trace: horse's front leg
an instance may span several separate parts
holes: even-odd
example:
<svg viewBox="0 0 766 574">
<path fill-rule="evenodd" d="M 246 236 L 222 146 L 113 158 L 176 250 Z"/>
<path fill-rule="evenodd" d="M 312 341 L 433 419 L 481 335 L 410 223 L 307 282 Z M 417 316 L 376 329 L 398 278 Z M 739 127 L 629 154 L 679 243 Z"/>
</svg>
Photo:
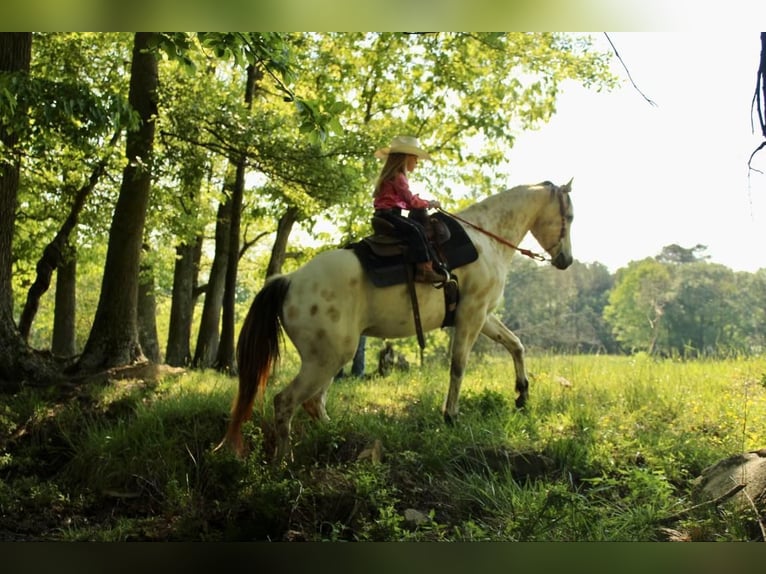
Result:
<svg viewBox="0 0 766 574">
<path fill-rule="evenodd" d="M 488 315 L 481 332 L 488 337 L 504 346 L 510 353 L 513 359 L 514 363 L 516 378 L 515 388 L 518 393 L 516 400 L 516 405 L 518 409 L 524 407 L 528 398 L 528 389 L 529 385 L 524 360 L 524 348 L 519 338 L 496 317 L 492 315 Z"/>
<path fill-rule="evenodd" d="M 469 354 L 478 336 L 480 329 L 480 325 L 474 325 L 467 327 L 459 322 L 454 333 L 451 352 L 450 384 L 447 396 L 443 408 L 443 416 L 445 421 L 448 425 L 452 425 L 456 422 L 459 408 L 458 405 L 460 390 Z"/>
</svg>

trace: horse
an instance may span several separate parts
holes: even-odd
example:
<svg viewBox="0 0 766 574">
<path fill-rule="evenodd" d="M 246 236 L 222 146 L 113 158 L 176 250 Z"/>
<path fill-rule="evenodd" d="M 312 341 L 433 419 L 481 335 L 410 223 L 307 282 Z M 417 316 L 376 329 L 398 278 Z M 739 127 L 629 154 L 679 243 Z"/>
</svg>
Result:
<svg viewBox="0 0 766 574">
<path fill-rule="evenodd" d="M 375 287 L 366 275 L 358 258 L 351 249 L 332 249 L 320 253 L 293 272 L 270 276 L 253 300 L 242 326 L 237 343 L 238 387 L 226 433 L 215 450 L 228 446 L 241 458 L 247 454 L 242 433 L 242 424 L 250 418 L 255 400 L 262 401 L 271 370 L 279 356 L 282 330 L 289 336 L 301 358 L 299 373 L 273 399 L 276 440 L 274 461 L 282 461 L 290 452 L 291 421 L 299 405 L 315 420 L 327 422 L 326 397 L 334 376 L 354 355 L 360 335 L 387 339 L 409 337 L 416 333 L 407 285 Z M 525 349 L 519 338 L 492 313 L 501 299 L 513 255 L 517 251 L 545 258 L 517 246 L 529 231 L 546 252 L 552 265 L 558 269 L 566 269 L 572 262 L 570 231 L 573 215 L 570 181 L 561 187 L 547 181 L 539 184 L 516 186 L 489 196 L 452 216 L 464 227 L 479 255 L 476 260 L 452 271 L 460 287 L 460 300 L 455 311 L 450 359 L 449 388 L 442 410 L 444 421 L 453 425 L 457 419 L 459 394 L 470 352 L 480 333 L 506 347 L 513 360 L 515 371 L 516 406 L 522 409 L 528 399 L 529 385 L 524 360 Z M 416 283 L 422 331 L 427 332 L 441 327 L 446 312 L 443 293 L 431 283 Z"/>
</svg>

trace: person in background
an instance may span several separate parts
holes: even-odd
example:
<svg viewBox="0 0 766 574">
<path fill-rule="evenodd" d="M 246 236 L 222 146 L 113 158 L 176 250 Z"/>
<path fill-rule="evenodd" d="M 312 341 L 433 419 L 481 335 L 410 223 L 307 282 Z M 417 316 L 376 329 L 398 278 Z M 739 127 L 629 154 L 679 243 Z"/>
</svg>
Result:
<svg viewBox="0 0 766 574">
<path fill-rule="evenodd" d="M 359 339 L 358 345 L 354 356 L 352 362 L 350 374 L 351 376 L 361 378 L 365 376 L 365 358 L 366 336 L 362 334 Z M 345 375 L 342 367 L 334 378 L 337 380 L 344 377 Z"/>
</svg>

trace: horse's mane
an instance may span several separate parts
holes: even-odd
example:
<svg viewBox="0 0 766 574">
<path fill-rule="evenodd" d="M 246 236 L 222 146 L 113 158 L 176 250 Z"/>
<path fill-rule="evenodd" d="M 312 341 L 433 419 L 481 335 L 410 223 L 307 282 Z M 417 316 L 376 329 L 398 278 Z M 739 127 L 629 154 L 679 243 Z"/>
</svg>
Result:
<svg viewBox="0 0 766 574">
<path fill-rule="evenodd" d="M 544 181 L 536 184 L 521 184 L 508 188 L 506 188 L 496 193 L 490 195 L 468 206 L 459 213 L 468 214 L 474 211 L 483 211 L 491 208 L 492 204 L 498 201 L 503 201 L 508 195 L 517 194 L 523 191 L 530 190 L 542 187 L 547 188 L 552 194 L 558 187 L 548 179 Z"/>
</svg>

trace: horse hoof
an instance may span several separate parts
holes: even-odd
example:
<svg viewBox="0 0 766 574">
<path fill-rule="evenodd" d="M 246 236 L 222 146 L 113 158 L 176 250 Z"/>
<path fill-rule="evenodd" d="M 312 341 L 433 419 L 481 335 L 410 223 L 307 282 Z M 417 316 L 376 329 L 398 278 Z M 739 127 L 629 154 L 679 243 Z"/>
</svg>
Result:
<svg viewBox="0 0 766 574">
<path fill-rule="evenodd" d="M 522 395 L 518 397 L 517 397 L 515 401 L 516 408 L 519 409 L 523 409 L 526 407 L 527 397 L 523 395 Z"/>
<path fill-rule="evenodd" d="M 456 425 L 457 417 L 449 414 L 445 412 L 443 415 L 444 421 L 445 422 L 447 426 L 453 427 Z"/>
</svg>

